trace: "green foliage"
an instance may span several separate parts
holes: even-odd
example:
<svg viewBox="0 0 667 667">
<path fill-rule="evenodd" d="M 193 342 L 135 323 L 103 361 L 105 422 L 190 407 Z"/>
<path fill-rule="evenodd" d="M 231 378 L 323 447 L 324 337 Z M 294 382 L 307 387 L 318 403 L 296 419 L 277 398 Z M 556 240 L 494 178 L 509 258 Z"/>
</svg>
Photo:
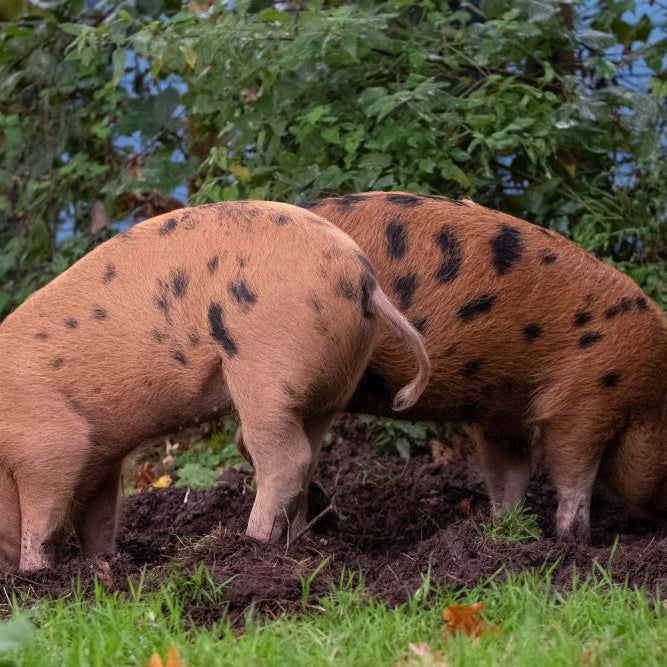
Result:
<svg viewBox="0 0 667 667">
<path fill-rule="evenodd" d="M 483 0 L 479 6 L 431 0 L 417 2 L 299 3 L 302 10 L 281 11 L 264 2 L 238 1 L 233 12 L 220 0 L 205 12 L 173 0 L 103 1 L 90 10 L 82 2 L 53 2 L 37 16 L 19 18 L 4 26 L 0 38 L 0 317 L 111 232 L 89 232 L 94 201 L 101 201 L 109 220 L 120 220 L 139 208 L 138 202 L 152 193 L 167 195 L 178 185 L 190 184 L 193 203 L 247 197 L 295 201 L 329 194 L 374 189 L 401 189 L 464 196 L 556 229 L 629 273 L 657 302 L 667 306 L 667 243 L 666 40 L 655 19 L 644 15 L 631 23 L 625 17 L 638 3 L 627 0 L 594 3 L 593 18 L 586 16 L 592 3 L 549 0 Z M 56 232 L 64 219 L 73 222 L 74 237 L 64 240 Z M 632 71 L 639 64 L 650 71 L 645 80 L 633 83 Z"/>
<path fill-rule="evenodd" d="M 187 487 L 195 489 L 203 489 L 212 488 L 216 486 L 219 476 L 219 472 L 198 463 L 189 463 L 178 469 L 178 479 L 174 486 L 179 487 Z"/>
<path fill-rule="evenodd" d="M 249 465 L 239 453 L 234 440 L 237 424 L 230 420 L 222 421 L 217 429 L 207 440 L 196 444 L 183 451 L 174 451 L 174 459 L 175 471 L 178 478 L 173 486 L 180 487 L 189 487 L 195 489 L 211 488 L 216 486 L 220 473 L 225 469 L 233 468 L 240 469 L 250 469 Z"/>
<path fill-rule="evenodd" d="M 32 605 L 30 613 L 36 627 L 35 641 L 8 655 L 23 667 L 77 667 L 85 665 L 145 665 L 154 651 L 164 656 L 171 644 L 178 646 L 184 664 L 219 666 L 270 664 L 274 666 L 349 665 L 399 665 L 422 664 L 410 650 L 410 644 L 428 643 L 433 651 L 442 651 L 448 665 L 535 665 L 536 655 L 547 665 L 663 665 L 667 642 L 665 627 L 667 613 L 660 603 L 662 596 L 612 583 L 609 574 L 601 569 L 599 577 L 573 581 L 572 592 L 566 593 L 553 587 L 549 571 L 496 577 L 473 588 L 444 592 L 434 587 L 430 595 L 416 603 L 390 606 L 373 598 L 362 586 L 343 581 L 341 587 L 318 600 L 317 613 L 284 614 L 273 620 L 252 620 L 251 612 L 242 633 L 225 618 L 218 622 L 193 625 L 198 607 L 223 609 L 227 603 L 225 585 L 215 581 L 215 576 L 201 567 L 191 576 L 176 574 L 155 592 L 131 586 L 128 594 L 109 593 L 99 584 L 93 604 L 77 591 Z M 498 633 L 487 633 L 476 641 L 464 636 L 449 637 L 443 630 L 442 611 L 451 603 L 468 605 L 485 600 L 484 618 L 499 625 Z"/>
<path fill-rule="evenodd" d="M 411 422 L 363 415 L 359 417 L 359 422 L 365 425 L 369 439 L 379 450 L 388 453 L 398 452 L 402 458 L 409 459 L 413 447 L 426 447 L 428 440 L 436 436 L 435 426 L 429 423 L 421 422 Z"/>
<path fill-rule="evenodd" d="M 543 535 L 536 515 L 523 505 L 517 504 L 505 511 L 488 523 L 482 525 L 482 534 L 489 541 L 509 544 L 514 543 L 526 543 L 542 539 Z"/>
<path fill-rule="evenodd" d="M 35 640 L 35 629 L 27 618 L 21 614 L 16 614 L 9 620 L 0 624 L 0 654 L 23 648 L 31 643 Z"/>
</svg>

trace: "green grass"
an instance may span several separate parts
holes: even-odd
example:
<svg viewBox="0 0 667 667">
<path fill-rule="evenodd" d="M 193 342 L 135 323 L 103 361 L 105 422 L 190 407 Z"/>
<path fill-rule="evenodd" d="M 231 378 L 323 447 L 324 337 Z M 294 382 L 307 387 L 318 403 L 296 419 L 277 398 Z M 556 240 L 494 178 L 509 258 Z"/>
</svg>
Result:
<svg viewBox="0 0 667 667">
<path fill-rule="evenodd" d="M 484 523 L 481 527 L 483 536 L 489 541 L 499 543 L 527 543 L 541 539 L 543 534 L 538 522 L 538 517 L 523 505 L 517 504 L 508 509 L 488 523 Z"/>
<path fill-rule="evenodd" d="M 341 588 L 297 616 L 284 616 L 275 621 L 251 621 L 239 637 L 225 621 L 207 629 L 191 627 L 187 620 L 188 607 L 208 600 L 223 605 L 224 586 L 214 584 L 202 568 L 192 578 L 174 578 L 158 593 L 145 593 L 137 588 L 128 599 L 98 589 L 92 605 L 75 593 L 71 597 L 50 602 L 41 601 L 14 616 L 30 621 L 35 630 L 24 629 L 26 646 L 1 654 L 0 663 L 30 666 L 146 665 L 151 654 L 157 651 L 164 657 L 170 644 L 176 644 L 187 667 L 226 665 L 392 665 L 410 656 L 409 644 L 427 642 L 433 650 L 441 650 L 448 665 L 534 665 L 539 656 L 540 665 L 662 665 L 667 651 L 667 614 L 658 597 L 654 605 L 643 591 L 613 585 L 602 569 L 595 580 L 574 583 L 572 592 L 566 596 L 551 589 L 549 573 L 514 575 L 503 581 L 493 580 L 454 595 L 430 590 L 428 580 L 410 603 L 394 609 L 368 598 L 360 585 L 344 582 Z M 452 602 L 469 604 L 482 600 L 486 602 L 483 618 L 500 626 L 499 632 L 486 634 L 477 642 L 463 636 L 446 637 L 441 612 Z M 0 651 L 7 627 L 0 626 Z M 425 664 L 418 660 L 398 664 Z M 13 627 L 14 639 L 22 632 Z"/>
</svg>

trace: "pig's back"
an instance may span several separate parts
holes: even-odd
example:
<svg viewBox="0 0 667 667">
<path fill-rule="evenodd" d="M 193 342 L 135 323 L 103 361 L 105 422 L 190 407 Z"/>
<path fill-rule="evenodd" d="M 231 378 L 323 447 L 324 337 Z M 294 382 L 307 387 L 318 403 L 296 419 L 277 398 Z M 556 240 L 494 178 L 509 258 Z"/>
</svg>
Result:
<svg viewBox="0 0 667 667">
<path fill-rule="evenodd" d="M 664 316 L 632 280 L 555 233 L 519 219 L 466 202 L 398 193 L 372 193 L 322 200 L 307 207 L 347 231 L 374 264 L 380 285 L 423 333 L 432 363 L 432 381 L 411 416 L 428 419 L 490 419 L 493 415 L 522 423 L 538 391 L 560 383 L 580 393 L 583 401 L 589 394 L 603 392 L 619 403 L 650 402 L 667 382 L 667 326 Z M 368 400 L 363 394 L 388 395 L 410 375 L 410 360 L 387 333 L 372 359 L 366 385 L 359 390 L 360 408 L 383 412 L 384 401 Z"/>
</svg>

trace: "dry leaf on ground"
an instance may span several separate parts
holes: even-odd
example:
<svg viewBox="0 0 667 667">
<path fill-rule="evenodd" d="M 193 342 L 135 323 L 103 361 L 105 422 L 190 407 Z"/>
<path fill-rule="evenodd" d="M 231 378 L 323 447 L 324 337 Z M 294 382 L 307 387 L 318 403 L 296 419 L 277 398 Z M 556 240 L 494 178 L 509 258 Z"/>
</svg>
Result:
<svg viewBox="0 0 667 667">
<path fill-rule="evenodd" d="M 433 651 L 428 643 L 423 642 L 419 643 L 409 643 L 408 647 L 412 655 L 406 657 L 396 663 L 394 667 L 448 667 L 446 660 L 444 659 L 443 652 L 439 650 Z"/>
<path fill-rule="evenodd" d="M 466 636 L 478 638 L 487 631 L 495 632 L 499 629 L 497 625 L 488 623 L 479 617 L 479 613 L 485 606 L 485 602 L 482 601 L 469 606 L 456 604 L 448 606 L 443 613 L 443 617 L 447 624 L 446 630 L 448 635 L 453 635 L 459 632 L 463 632 Z"/>
<path fill-rule="evenodd" d="M 166 474 L 161 476 L 153 482 L 152 482 L 151 486 L 158 489 L 170 487 L 172 483 L 172 479 L 170 475 Z"/>
<path fill-rule="evenodd" d="M 434 463 L 441 465 L 447 465 L 458 459 L 457 453 L 454 448 L 443 443 L 435 439 L 433 439 L 428 442 L 430 452 Z"/>
<path fill-rule="evenodd" d="M 140 490 L 146 486 L 150 486 L 156 478 L 157 475 L 151 463 L 147 461 L 142 464 L 136 472 L 133 481 L 133 485 L 136 490 Z"/>
<path fill-rule="evenodd" d="M 185 663 L 181 661 L 179 652 L 175 645 L 171 645 L 168 650 L 166 662 L 163 663 L 161 656 L 156 652 L 152 655 L 148 664 L 148 667 L 186 667 Z"/>
</svg>

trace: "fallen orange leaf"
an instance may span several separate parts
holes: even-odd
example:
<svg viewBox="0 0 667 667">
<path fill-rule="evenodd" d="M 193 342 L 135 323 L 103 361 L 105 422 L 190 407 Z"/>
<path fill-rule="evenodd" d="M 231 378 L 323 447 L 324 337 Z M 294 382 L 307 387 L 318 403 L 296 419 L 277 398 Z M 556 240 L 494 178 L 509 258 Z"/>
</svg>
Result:
<svg viewBox="0 0 667 667">
<path fill-rule="evenodd" d="M 153 482 L 156 477 L 156 474 L 153 467 L 150 462 L 144 462 L 136 472 L 133 480 L 134 488 L 140 490 L 144 487 L 148 486 Z"/>
<path fill-rule="evenodd" d="M 498 625 L 488 623 L 479 617 L 479 613 L 485 606 L 485 602 L 481 601 L 470 606 L 460 605 L 451 605 L 446 608 L 443 613 L 443 617 L 447 625 L 447 633 L 452 636 L 458 632 L 462 632 L 469 637 L 480 637 L 485 631 L 498 632 Z"/>
<path fill-rule="evenodd" d="M 180 659 L 179 651 L 175 645 L 171 645 L 168 650 L 167 655 L 166 663 L 163 663 L 161 656 L 157 653 L 154 653 L 151 657 L 149 661 L 148 667 L 186 667 L 184 663 Z"/>
</svg>

